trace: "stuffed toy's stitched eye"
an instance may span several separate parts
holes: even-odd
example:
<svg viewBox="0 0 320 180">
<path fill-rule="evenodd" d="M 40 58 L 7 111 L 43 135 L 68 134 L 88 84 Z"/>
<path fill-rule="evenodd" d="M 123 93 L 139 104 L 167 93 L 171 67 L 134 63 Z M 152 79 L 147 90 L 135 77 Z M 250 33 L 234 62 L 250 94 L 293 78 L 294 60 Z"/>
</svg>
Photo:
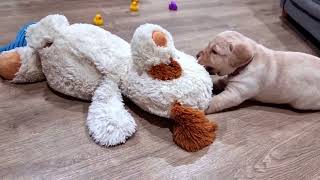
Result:
<svg viewBox="0 0 320 180">
<path fill-rule="evenodd" d="M 48 48 L 52 46 L 51 45 L 54 43 L 50 41 L 48 41 L 48 43 L 47 41 L 44 47 L 44 48 Z"/>
</svg>

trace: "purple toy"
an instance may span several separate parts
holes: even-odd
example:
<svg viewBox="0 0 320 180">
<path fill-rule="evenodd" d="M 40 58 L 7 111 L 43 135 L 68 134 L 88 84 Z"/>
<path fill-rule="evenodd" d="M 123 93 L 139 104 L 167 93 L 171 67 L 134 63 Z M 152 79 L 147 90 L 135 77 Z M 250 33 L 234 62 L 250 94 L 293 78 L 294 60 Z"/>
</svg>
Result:
<svg viewBox="0 0 320 180">
<path fill-rule="evenodd" d="M 175 0 L 172 0 L 169 5 L 169 10 L 173 11 L 177 11 L 178 9 L 178 7 Z"/>
</svg>

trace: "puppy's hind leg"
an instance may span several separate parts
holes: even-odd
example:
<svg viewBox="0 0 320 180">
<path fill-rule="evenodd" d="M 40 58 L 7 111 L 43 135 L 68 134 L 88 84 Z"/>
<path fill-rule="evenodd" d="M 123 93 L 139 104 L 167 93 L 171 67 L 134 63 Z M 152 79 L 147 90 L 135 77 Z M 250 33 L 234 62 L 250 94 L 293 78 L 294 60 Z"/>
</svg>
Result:
<svg viewBox="0 0 320 180">
<path fill-rule="evenodd" d="M 292 103 L 290 103 L 291 106 L 296 109 L 301 110 L 320 110 L 320 100 L 315 99 L 311 100 L 310 98 L 308 101 L 306 97 L 305 99 L 296 101 Z"/>
</svg>

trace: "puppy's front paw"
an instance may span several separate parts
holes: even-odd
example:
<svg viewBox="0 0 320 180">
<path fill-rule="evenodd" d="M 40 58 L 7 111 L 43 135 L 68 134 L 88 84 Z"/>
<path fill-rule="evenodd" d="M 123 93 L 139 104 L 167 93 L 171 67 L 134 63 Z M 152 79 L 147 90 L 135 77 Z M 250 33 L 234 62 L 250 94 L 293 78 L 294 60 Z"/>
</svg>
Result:
<svg viewBox="0 0 320 180">
<path fill-rule="evenodd" d="M 220 111 L 220 109 L 217 103 L 213 103 L 209 105 L 209 106 L 205 111 L 206 114 L 212 114 Z"/>
<path fill-rule="evenodd" d="M 222 79 L 220 79 L 215 82 L 214 83 L 213 94 L 219 94 L 225 90 L 226 84 L 227 86 L 226 80 Z"/>
</svg>

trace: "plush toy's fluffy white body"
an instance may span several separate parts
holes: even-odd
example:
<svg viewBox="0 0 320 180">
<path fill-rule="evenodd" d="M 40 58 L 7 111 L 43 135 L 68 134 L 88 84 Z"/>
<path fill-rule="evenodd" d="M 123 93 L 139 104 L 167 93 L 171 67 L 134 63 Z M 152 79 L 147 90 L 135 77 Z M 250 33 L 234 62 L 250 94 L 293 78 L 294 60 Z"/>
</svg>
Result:
<svg viewBox="0 0 320 180">
<path fill-rule="evenodd" d="M 95 89 L 99 83 L 99 79 L 104 75 L 113 74 L 118 79 L 126 75 L 127 67 L 131 60 L 130 55 L 130 46 L 127 42 L 105 30 L 89 24 L 76 24 L 70 25 L 65 16 L 53 15 L 45 18 L 28 28 L 27 35 L 28 46 L 37 50 L 40 56 L 42 67 L 42 72 L 44 73 L 50 87 L 64 94 L 83 99 L 90 100 L 93 94 Z"/>
<path fill-rule="evenodd" d="M 158 26 L 147 24 L 138 28 L 132 40 L 132 54 L 129 44 L 120 38 L 98 27 L 87 24 L 76 24 L 70 25 L 65 17 L 60 15 L 50 15 L 28 28 L 27 35 L 28 47 L 17 49 L 22 59 L 22 65 L 13 82 L 31 82 L 41 80 L 45 76 L 51 88 L 59 92 L 82 99 L 92 100 L 88 113 L 87 124 L 90 133 L 97 143 L 107 146 L 122 143 L 135 132 L 136 124 L 134 120 L 124 107 L 121 94 L 123 94 L 131 99 L 143 109 L 159 116 L 169 117 L 172 103 L 176 101 L 189 106 L 204 110 L 208 107 L 211 97 L 212 82 L 204 68 L 197 63 L 196 59 L 175 49 L 170 33 Z M 181 78 L 168 81 L 155 80 L 145 71 L 151 66 L 166 62 L 169 56 L 173 56 L 183 69 Z M 167 48 L 156 47 L 151 41 L 151 34 L 152 30 L 159 30 L 166 33 L 169 39 Z"/>
<path fill-rule="evenodd" d="M 139 27 L 134 34 L 131 44 L 133 64 L 129 71 L 124 84 L 124 94 L 145 110 L 160 116 L 169 118 L 172 105 L 175 101 L 177 101 L 185 105 L 204 110 L 208 107 L 211 97 L 212 85 L 211 78 L 202 66 L 198 64 L 196 59 L 193 57 L 175 49 L 172 37 L 170 33 L 159 26 L 150 24 L 146 24 Z M 180 78 L 164 81 L 155 79 L 149 75 L 147 71 L 150 67 L 164 63 L 169 63 L 170 57 L 174 58 L 178 62 L 182 69 L 182 74 Z M 151 38 L 154 31 L 159 31 L 165 33 L 168 38 L 168 47 L 157 47 Z"/>
</svg>

